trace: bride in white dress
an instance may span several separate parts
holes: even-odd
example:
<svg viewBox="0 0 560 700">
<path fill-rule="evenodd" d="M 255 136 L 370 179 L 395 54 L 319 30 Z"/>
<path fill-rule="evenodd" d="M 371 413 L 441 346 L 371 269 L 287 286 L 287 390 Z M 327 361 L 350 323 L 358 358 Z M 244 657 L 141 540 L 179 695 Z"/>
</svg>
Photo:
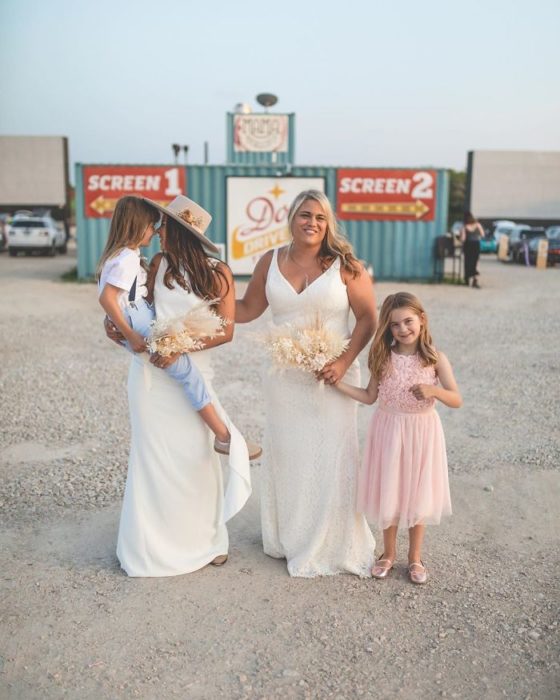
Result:
<svg viewBox="0 0 560 700">
<path fill-rule="evenodd" d="M 310 577 L 347 572 L 368 578 L 374 561 L 374 539 L 364 517 L 355 511 L 356 483 L 360 459 L 358 446 L 356 404 L 299 370 L 288 370 L 278 374 L 268 375 L 265 380 L 267 414 L 261 480 L 261 517 L 264 552 L 273 557 L 286 559 L 290 576 Z M 341 357 L 323 369 L 320 376 L 326 384 L 335 383 L 344 376 L 348 382 L 359 380 L 358 355 L 372 337 L 377 321 L 375 299 L 370 278 L 353 254 L 349 243 L 340 235 L 330 203 L 323 193 L 312 190 L 300 193 L 291 207 L 287 221 L 293 238 L 291 245 L 267 253 L 258 262 L 243 299 L 236 302 L 236 323 L 253 321 L 270 305 L 274 324 L 305 323 L 310 314 L 318 310 L 329 326 L 350 339 L 349 348 Z M 357 317 L 354 331 L 349 330 L 349 310 Z"/>
<path fill-rule="evenodd" d="M 231 340 L 233 333 L 233 323 L 229 323 L 224 336 L 205 341 L 206 349 L 191 353 L 190 357 L 201 373 L 212 401 L 231 434 L 228 483 L 225 495 L 220 460 L 213 448 L 213 435 L 187 399 L 183 387 L 159 368 L 167 359 L 157 358 L 157 367 L 150 363 L 146 355 L 134 355 L 130 366 L 128 388 L 132 439 L 127 478 L 118 535 L 117 554 L 122 567 L 129 576 L 150 577 L 170 576 L 192 572 L 210 563 L 221 565 L 228 557 L 228 534 L 225 522 L 241 508 L 251 493 L 247 449 L 242 438 L 221 407 L 212 387 L 213 370 L 211 364 L 212 347 Z M 192 235 L 190 227 L 179 222 L 167 212 L 165 228 L 160 229 L 167 253 L 155 256 L 150 269 L 157 319 L 182 316 L 203 298 L 220 298 L 216 313 L 233 322 L 234 313 L 234 286 L 231 272 L 227 266 L 207 256 L 199 236 Z"/>
</svg>

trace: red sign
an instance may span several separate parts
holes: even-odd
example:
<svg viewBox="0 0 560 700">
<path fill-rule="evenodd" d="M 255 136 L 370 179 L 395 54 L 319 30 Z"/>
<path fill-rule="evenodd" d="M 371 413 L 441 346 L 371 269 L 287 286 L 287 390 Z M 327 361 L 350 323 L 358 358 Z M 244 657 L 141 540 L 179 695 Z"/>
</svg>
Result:
<svg viewBox="0 0 560 700">
<path fill-rule="evenodd" d="M 119 199 L 126 195 L 144 196 L 157 202 L 162 205 L 166 205 L 178 195 L 186 193 L 186 175 L 184 167 L 144 166 L 84 166 L 83 171 L 84 205 L 86 218 L 110 218 Z"/>
<path fill-rule="evenodd" d="M 337 215 L 339 219 L 354 220 L 401 220 L 430 221 L 434 219 L 436 198 L 436 172 L 432 170 L 410 170 L 344 169 L 337 171 Z"/>
</svg>

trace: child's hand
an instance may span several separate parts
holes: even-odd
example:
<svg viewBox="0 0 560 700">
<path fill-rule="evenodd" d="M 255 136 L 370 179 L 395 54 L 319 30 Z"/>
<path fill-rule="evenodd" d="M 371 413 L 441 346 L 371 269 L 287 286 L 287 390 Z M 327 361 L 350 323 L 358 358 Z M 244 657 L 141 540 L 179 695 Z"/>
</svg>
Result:
<svg viewBox="0 0 560 700">
<path fill-rule="evenodd" d="M 414 396 L 418 400 L 425 400 L 430 398 L 434 396 L 433 386 L 425 384 L 414 384 L 410 389 L 410 391 Z"/>
<path fill-rule="evenodd" d="M 142 353 L 146 351 L 146 343 L 145 338 L 132 329 L 127 339 L 134 353 Z"/>
<path fill-rule="evenodd" d="M 127 340 L 125 338 L 108 316 L 105 316 L 104 322 L 104 326 L 107 337 L 113 341 L 120 345 L 123 341 Z"/>
</svg>

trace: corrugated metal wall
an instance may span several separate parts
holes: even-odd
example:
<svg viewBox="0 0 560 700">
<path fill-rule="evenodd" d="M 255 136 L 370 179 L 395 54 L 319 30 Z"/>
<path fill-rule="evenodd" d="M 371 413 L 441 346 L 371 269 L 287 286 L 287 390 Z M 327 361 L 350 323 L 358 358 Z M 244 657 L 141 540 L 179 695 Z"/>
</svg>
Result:
<svg viewBox="0 0 560 700">
<path fill-rule="evenodd" d="M 376 279 L 383 280 L 430 279 L 434 277 L 433 255 L 435 238 L 446 231 L 448 203 L 448 173 L 443 170 L 437 170 L 436 210 L 434 220 L 429 222 L 349 221 L 341 222 L 359 258 L 373 265 Z M 212 165 L 191 165 L 186 167 L 188 196 L 198 202 L 213 215 L 213 220 L 208 233 L 210 238 L 217 243 L 226 243 L 226 186 L 228 176 L 267 177 L 282 177 L 288 174 L 299 177 L 324 177 L 327 195 L 334 206 L 336 199 L 336 167 L 299 167 L 260 165 L 247 166 L 241 165 L 220 166 Z M 95 268 L 106 241 L 110 223 L 109 219 L 85 219 L 84 214 L 82 164 L 76 164 L 76 207 L 78 254 L 78 277 L 83 278 L 91 277 L 95 272 Z M 148 257 L 158 250 L 157 237 L 145 253 Z"/>
</svg>

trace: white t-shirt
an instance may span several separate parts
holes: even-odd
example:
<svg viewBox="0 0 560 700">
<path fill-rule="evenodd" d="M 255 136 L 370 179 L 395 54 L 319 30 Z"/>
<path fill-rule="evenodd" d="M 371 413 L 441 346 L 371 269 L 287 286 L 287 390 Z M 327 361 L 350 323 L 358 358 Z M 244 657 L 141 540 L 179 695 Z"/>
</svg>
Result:
<svg viewBox="0 0 560 700">
<path fill-rule="evenodd" d="M 116 255 L 105 262 L 102 269 L 98 285 L 98 291 L 100 296 L 105 286 L 108 283 L 122 290 L 118 298 L 119 304 L 124 310 L 129 302 L 129 294 L 136 278 L 136 287 L 134 301 L 144 296 L 147 291 L 146 286 L 147 276 L 146 272 L 140 263 L 140 253 L 138 249 L 134 250 L 129 248 L 125 248 Z"/>
</svg>

